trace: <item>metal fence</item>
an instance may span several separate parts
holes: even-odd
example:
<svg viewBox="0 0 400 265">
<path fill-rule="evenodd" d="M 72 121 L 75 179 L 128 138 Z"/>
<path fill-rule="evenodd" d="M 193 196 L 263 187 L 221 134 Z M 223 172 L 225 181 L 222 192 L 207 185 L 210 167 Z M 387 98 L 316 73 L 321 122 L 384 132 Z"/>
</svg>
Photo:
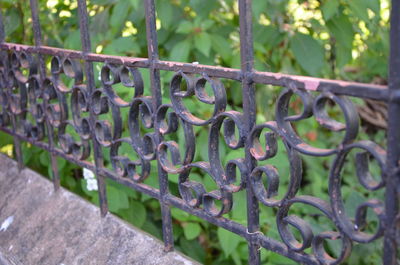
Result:
<svg viewBox="0 0 400 265">
<path fill-rule="evenodd" d="M 176 207 L 241 236 L 248 242 L 250 264 L 260 264 L 260 248 L 264 248 L 303 264 L 340 264 L 350 254 L 353 243 L 369 243 L 383 236 L 383 264 L 398 264 L 400 175 L 399 170 L 400 148 L 400 7 L 400 1 L 392 0 L 391 23 L 391 49 L 388 87 L 382 86 L 255 71 L 253 67 L 252 0 L 239 0 L 241 70 L 188 63 L 182 63 L 159 60 L 154 0 L 144 0 L 149 58 L 118 57 L 91 53 L 86 0 L 78 0 L 78 6 L 82 51 L 76 51 L 43 46 L 39 20 L 37 0 L 30 0 L 35 47 L 5 42 L 3 21 L 0 27 L 0 86 L 1 102 L 0 129 L 14 136 L 16 155 L 21 169 L 23 165 L 20 141 L 26 141 L 50 152 L 54 186 L 60 187 L 56 156 L 96 172 L 98 181 L 101 215 L 108 213 L 104 179 L 108 178 L 157 199 L 161 203 L 163 234 L 166 250 L 174 248 L 170 207 Z M 387 102 L 389 107 L 387 151 L 371 141 L 356 141 L 360 122 L 357 111 L 349 97 L 367 98 Z M 329 201 L 310 196 L 297 195 L 303 178 L 301 156 L 332 156 L 334 161 L 329 170 Z M 347 216 L 341 192 L 342 169 L 351 150 L 358 150 L 355 166 L 360 187 L 368 191 L 384 190 L 386 200 L 370 199 L 358 205 L 355 216 Z M 322 149 L 311 146 L 297 135 L 291 124 L 313 116 L 321 126 L 329 130 L 345 132 L 341 144 L 331 149 Z M 255 83 L 282 86 L 282 91 L 276 103 L 275 120 L 256 125 Z M 307 205 L 314 208 L 334 224 L 335 229 L 314 235 L 310 224 L 300 217 L 289 213 L 293 204 Z M 283 142 L 287 152 L 290 180 L 283 197 L 278 199 L 279 173 L 267 160 L 276 155 L 278 140 Z M 221 78 L 242 83 L 243 113 L 228 110 L 227 94 Z M 259 206 L 275 208 L 276 220 L 280 241 L 260 232 Z M 234 202 L 232 198 L 235 192 L 246 192 L 247 204 L 247 226 L 242 225 L 227 218 Z M 208 161 L 193 161 L 196 145 L 195 126 L 206 126 L 209 131 L 208 143 L 197 144 L 208 144 Z M 183 101 L 191 96 L 214 108 L 211 118 L 203 119 L 190 112 Z M 162 102 L 160 78 L 160 70 L 175 72 L 170 84 L 170 105 Z M 219 153 L 221 138 L 230 149 L 242 150 L 243 156 L 229 161 L 223 166 Z M 191 180 L 191 170 L 201 171 L 215 182 L 218 190 L 208 191 L 201 183 Z M 341 123 L 330 118 L 326 111 L 326 106 L 330 100 L 340 107 L 346 122 Z M 119 83 L 135 90 L 134 98 L 127 102 L 120 98 L 112 86 Z M 157 161 L 159 189 L 142 183 L 151 173 L 150 161 Z M 325 240 L 337 240 L 341 242 L 341 251 L 337 257 L 331 257 L 324 247 Z M 139 68 L 149 69 L 151 85 L 151 96 L 144 96 L 144 86 Z M 296 96 L 302 100 L 303 112 L 294 116 L 289 114 L 289 101 Z M 378 224 L 373 234 L 365 230 L 368 208 L 377 216 Z M 168 176 L 179 175 L 179 196 L 171 195 L 168 186 Z M 378 162 L 382 174 L 379 180 L 373 178 L 368 169 L 369 157 Z M 179 127 L 184 133 L 184 153 L 176 142 L 165 138 L 176 133 Z M 121 144 L 128 144 L 139 158 L 134 161 L 118 152 Z M 102 63 L 101 87 L 95 87 L 93 63 Z M 103 150 L 110 153 L 112 168 L 104 167 Z M 122 109 L 127 109 L 129 131 L 122 125 Z M 101 114 L 110 113 L 112 120 L 100 119 Z M 74 82 L 71 88 L 62 82 L 66 78 Z M 51 57 L 51 68 L 46 70 L 45 60 Z M 79 139 L 70 134 L 67 127 L 72 127 Z M 210 85 L 213 93 L 206 92 L 206 84 Z M 299 232 L 300 240 L 293 232 L 293 228 Z M 94 157 L 94 163 L 90 162 L 89 157 Z"/>
</svg>

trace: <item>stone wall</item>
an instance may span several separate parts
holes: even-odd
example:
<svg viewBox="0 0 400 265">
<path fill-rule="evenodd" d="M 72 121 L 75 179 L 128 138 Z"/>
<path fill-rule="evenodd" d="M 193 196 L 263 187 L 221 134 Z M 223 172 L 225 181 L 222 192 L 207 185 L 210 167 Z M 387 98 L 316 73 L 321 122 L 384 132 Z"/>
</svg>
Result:
<svg viewBox="0 0 400 265">
<path fill-rule="evenodd" d="M 163 252 L 163 243 L 149 235 L 131 226 L 113 215 L 109 214 L 104 218 L 100 218 L 99 209 L 95 206 L 74 194 L 64 189 L 54 192 L 52 183 L 43 177 L 29 169 L 25 169 L 19 172 L 15 161 L 3 155 L 0 155 L 0 264 L 47 264 L 51 265 L 96 264 L 138 264 L 189 265 L 197 263 L 177 252 Z"/>
</svg>

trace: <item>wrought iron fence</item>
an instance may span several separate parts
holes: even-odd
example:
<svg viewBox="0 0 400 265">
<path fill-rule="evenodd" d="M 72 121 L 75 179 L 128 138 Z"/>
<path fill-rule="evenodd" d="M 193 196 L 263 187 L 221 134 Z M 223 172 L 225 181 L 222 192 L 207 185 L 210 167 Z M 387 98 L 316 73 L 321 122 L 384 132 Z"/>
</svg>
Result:
<svg viewBox="0 0 400 265">
<path fill-rule="evenodd" d="M 118 57 L 91 53 L 86 0 L 78 0 L 78 6 L 82 51 L 77 51 L 43 46 L 39 20 L 37 0 L 30 0 L 35 47 L 6 42 L 3 21 L 0 27 L 0 87 L 1 101 L 0 130 L 13 135 L 19 167 L 23 166 L 20 141 L 26 141 L 50 152 L 54 185 L 56 189 L 60 186 L 56 156 L 96 172 L 98 182 L 101 214 L 108 213 L 104 179 L 108 178 L 155 198 L 161 203 L 163 236 L 166 250 L 174 248 L 170 207 L 176 207 L 241 236 L 248 241 L 249 264 L 259 264 L 261 247 L 304 264 L 340 264 L 351 253 L 352 243 L 369 243 L 383 236 L 383 263 L 389 265 L 398 263 L 400 173 L 399 169 L 400 145 L 400 1 L 392 0 L 391 23 L 391 45 L 389 86 L 382 86 L 255 71 L 253 67 L 252 0 L 239 0 L 241 69 L 235 69 L 159 60 L 154 0 L 144 0 L 148 49 L 148 58 Z M 389 124 L 386 150 L 371 141 L 356 141 L 360 122 L 357 111 L 349 97 L 367 98 L 387 102 L 389 106 Z M 334 160 L 326 180 L 329 184 L 329 201 L 298 194 L 302 179 L 302 156 L 332 156 Z M 359 185 L 369 193 L 381 189 L 385 191 L 385 201 L 370 199 L 358 205 L 355 216 L 350 216 L 346 213 L 341 192 L 342 169 L 351 150 L 356 150 L 356 169 Z M 345 131 L 342 143 L 331 149 L 322 149 L 310 145 L 300 138 L 291 124 L 313 116 L 321 126 L 333 131 Z M 276 103 L 275 120 L 256 125 L 255 83 L 282 86 L 282 91 Z M 335 229 L 314 234 L 309 223 L 300 217 L 289 213 L 293 204 L 307 205 L 316 209 L 334 225 Z M 287 154 L 290 171 L 289 186 L 280 187 L 280 177 L 275 167 L 268 164 L 268 160 L 276 155 L 278 141 L 282 141 Z M 259 206 L 275 208 L 276 220 L 280 240 L 273 239 L 259 230 Z M 227 92 L 221 79 L 233 80 L 242 84 L 243 113 L 227 109 Z M 240 224 L 229 219 L 226 214 L 232 210 L 233 194 L 239 192 L 247 193 L 247 225 Z M 208 161 L 194 161 L 196 143 L 195 126 L 208 127 Z M 190 96 L 214 108 L 212 115 L 207 118 L 194 116 L 183 103 Z M 169 87 L 171 104 L 162 103 L 160 76 L 160 70 L 175 72 Z M 228 148 L 242 150 L 242 157 L 222 163 L 219 149 L 222 138 Z M 208 191 L 202 184 L 191 179 L 192 170 L 201 171 L 212 179 L 219 189 Z M 345 118 L 344 123 L 331 119 L 325 109 L 329 100 L 338 105 Z M 159 189 L 142 183 L 151 173 L 151 161 L 157 161 Z M 331 257 L 324 247 L 325 240 L 340 240 L 341 253 L 336 257 Z M 134 90 L 134 97 L 129 101 L 120 98 L 113 86 L 119 83 Z M 373 234 L 365 230 L 368 208 L 377 216 L 378 224 Z M 289 101 L 296 96 L 301 99 L 303 110 L 299 115 L 289 115 Z M 143 96 L 146 91 L 139 68 L 149 69 L 151 85 L 151 96 Z M 169 193 L 168 177 L 172 175 L 178 175 L 179 197 Z M 379 180 L 374 179 L 368 169 L 369 159 L 377 161 L 382 173 Z M 169 135 L 177 133 L 179 127 L 183 130 L 184 146 L 182 153 L 176 141 L 166 140 Z M 118 151 L 122 144 L 128 144 L 139 159 L 133 160 Z M 101 86 L 96 88 L 93 67 L 93 63 L 101 63 Z M 112 168 L 104 167 L 103 150 L 109 151 Z M 124 127 L 122 116 L 123 108 L 127 114 L 128 130 Z M 277 196 L 278 187 L 287 190 L 283 197 Z M 45 61 L 51 57 L 51 69 L 46 69 Z M 73 80 L 72 87 L 63 83 L 65 79 Z M 99 117 L 109 112 L 112 120 Z M 296 237 L 291 227 L 299 231 L 300 239 Z M 205 89 L 207 83 L 212 88 L 212 94 Z M 76 132 L 73 136 L 68 126 Z M 265 144 L 259 139 L 265 137 Z"/>
</svg>

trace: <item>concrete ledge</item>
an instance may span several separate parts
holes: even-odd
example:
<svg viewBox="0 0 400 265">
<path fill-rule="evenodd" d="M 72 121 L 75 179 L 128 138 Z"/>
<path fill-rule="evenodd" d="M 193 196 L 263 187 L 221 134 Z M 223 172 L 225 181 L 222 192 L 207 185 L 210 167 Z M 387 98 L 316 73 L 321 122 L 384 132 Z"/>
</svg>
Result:
<svg viewBox="0 0 400 265">
<path fill-rule="evenodd" d="M 19 172 L 15 161 L 3 155 L 0 155 L 0 264 L 49 264 L 54 265 L 93 264 L 138 264 L 149 265 L 153 264 L 174 265 L 184 265 L 199 264 L 176 252 L 163 252 L 163 243 L 149 235 L 129 225 L 111 214 L 104 218 L 100 218 L 98 208 L 70 192 L 63 189 L 57 192 L 53 191 L 52 183 L 38 174 L 28 169 Z"/>
</svg>

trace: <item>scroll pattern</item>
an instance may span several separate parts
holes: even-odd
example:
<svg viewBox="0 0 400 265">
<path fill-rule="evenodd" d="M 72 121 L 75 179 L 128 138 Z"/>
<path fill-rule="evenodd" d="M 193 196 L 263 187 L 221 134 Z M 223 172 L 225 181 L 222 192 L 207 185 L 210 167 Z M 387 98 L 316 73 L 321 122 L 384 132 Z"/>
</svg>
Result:
<svg viewBox="0 0 400 265">
<path fill-rule="evenodd" d="M 100 74 L 100 84 L 93 92 L 89 93 L 80 60 L 59 56 L 50 57 L 47 77 L 42 80 L 38 74 L 37 55 L 19 51 L 1 52 L 0 73 L 0 127 L 12 130 L 32 141 L 46 141 L 46 122 L 53 128 L 56 148 L 78 160 L 91 160 L 93 134 L 101 147 L 109 153 L 111 166 L 108 170 L 111 174 L 139 184 L 158 173 L 152 171 L 151 162 L 158 160 L 162 169 L 170 175 L 178 175 L 178 186 L 181 199 L 189 206 L 198 209 L 215 218 L 226 217 L 234 205 L 233 194 L 251 188 L 262 206 L 276 209 L 276 223 L 281 240 L 289 250 L 315 258 L 321 264 L 341 264 L 351 252 L 352 242 L 370 243 L 383 235 L 384 206 L 382 201 L 371 199 L 358 205 L 355 216 L 347 216 L 341 191 L 341 181 L 345 176 L 342 169 L 355 149 L 356 173 L 360 187 L 372 193 L 385 187 L 386 151 L 372 141 L 357 141 L 359 119 L 356 108 L 349 98 L 328 92 L 322 92 L 316 96 L 290 82 L 283 89 L 276 103 L 275 120 L 256 125 L 247 136 L 245 129 L 245 119 L 243 113 L 228 109 L 227 91 L 220 79 L 206 74 L 196 75 L 179 71 L 173 76 L 168 87 L 170 103 L 155 107 L 152 97 L 143 95 L 146 90 L 140 70 L 135 67 L 104 62 Z M 332 156 L 333 162 L 325 180 L 329 182 L 329 201 L 306 195 L 298 195 L 302 183 L 302 156 Z M 313 117 L 320 126 L 333 132 L 344 132 L 342 142 L 332 149 L 323 149 L 309 145 L 297 133 L 292 124 Z M 311 225 L 302 217 L 290 214 L 292 205 L 306 205 L 315 209 L 336 228 L 332 231 L 325 231 L 315 234 Z M 277 155 L 279 140 L 283 143 L 288 158 L 289 184 L 283 185 L 277 168 L 268 161 Z M 208 143 L 208 161 L 196 161 L 196 127 L 207 127 L 209 134 Z M 213 107 L 211 117 L 205 118 L 191 112 L 184 102 L 188 97 Z M 221 144 L 232 150 L 242 150 L 243 156 L 223 163 L 220 153 Z M 209 190 L 201 183 L 191 178 L 192 171 L 199 171 L 216 184 L 217 189 Z M 341 245 L 339 255 L 333 258 L 324 247 L 324 240 L 339 240 Z M 330 117 L 326 109 L 329 102 L 336 104 L 343 114 L 344 123 Z M 291 99 L 296 96 L 301 100 L 303 111 L 296 115 L 289 115 Z M 377 216 L 378 224 L 374 232 L 370 233 L 365 230 L 368 223 L 368 208 Z M 132 99 L 121 98 L 116 91 L 119 84 L 134 91 Z M 378 179 L 369 171 L 369 162 L 375 159 L 382 172 Z M 123 144 L 127 144 L 138 159 L 133 159 L 120 151 Z M 256 167 L 249 168 L 244 154 L 247 148 Z M 183 131 L 183 147 L 175 140 L 179 130 Z M 95 123 L 90 123 L 90 112 L 95 114 Z M 286 190 L 282 196 L 277 195 L 280 188 Z M 296 237 L 292 228 L 298 230 L 300 237 Z M 311 254 L 305 254 L 306 250 L 312 248 Z M 206 90 L 206 85 L 211 86 L 211 92 Z"/>
</svg>

